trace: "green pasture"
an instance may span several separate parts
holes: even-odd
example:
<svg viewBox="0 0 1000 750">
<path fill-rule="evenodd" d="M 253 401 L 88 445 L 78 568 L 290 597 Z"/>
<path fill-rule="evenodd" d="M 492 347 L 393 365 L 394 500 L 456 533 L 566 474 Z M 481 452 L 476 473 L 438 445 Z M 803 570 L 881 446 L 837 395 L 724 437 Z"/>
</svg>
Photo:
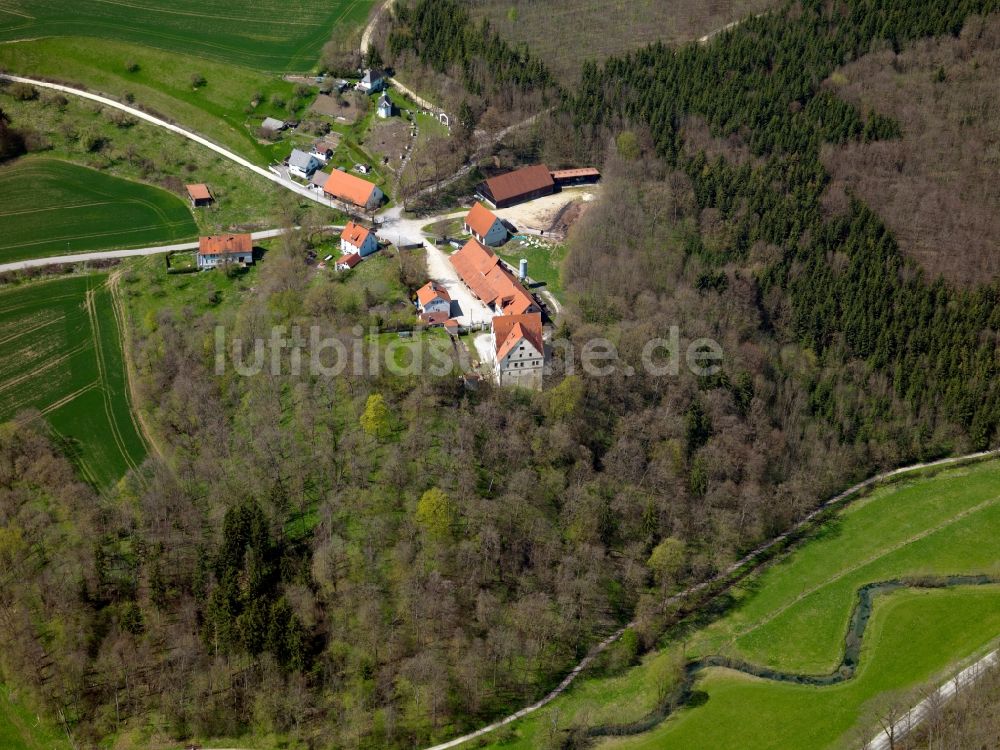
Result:
<svg viewBox="0 0 1000 750">
<path fill-rule="evenodd" d="M 273 116 L 285 120 L 302 115 L 315 92 L 301 98 L 295 97 L 295 86 L 278 76 L 242 66 L 115 40 L 105 40 L 95 45 L 95 39 L 54 37 L 0 44 L 0 67 L 25 76 L 50 79 L 91 90 L 125 101 L 187 128 L 261 164 L 288 155 L 290 147 L 284 143 L 271 144 L 259 141 L 254 133 L 265 116 Z M 172 152 L 181 155 L 185 149 L 201 147 L 186 143 Z M 196 88 L 191 82 L 196 74 L 206 81 Z M 152 158 L 163 155 L 143 153 Z"/>
<path fill-rule="evenodd" d="M 99 487 L 113 482 L 142 462 L 147 449 L 133 414 L 127 386 L 118 319 L 106 274 L 95 274 L 64 277 L 0 289 L 0 420 L 9 419 L 25 409 L 39 410 L 79 468 L 83 477 Z"/>
<path fill-rule="evenodd" d="M 544 289 L 552 293 L 558 299 L 562 298 L 561 267 L 566 254 L 566 246 L 533 237 L 522 239 L 513 239 L 496 249 L 498 254 L 516 270 L 519 266 L 519 261 L 523 258 L 528 260 L 528 275 L 531 280 L 544 283 Z"/>
<path fill-rule="evenodd" d="M 30 258 L 127 247 L 134 247 L 194 239 L 197 229 L 189 209 L 181 199 L 162 189 L 125 180 L 74 164 L 52 159 L 26 158 L 0 168 L 0 232 L 4 238 L 0 246 L 0 263 Z"/>
<path fill-rule="evenodd" d="M 719 654 L 787 671 L 814 674 L 827 673 L 841 661 L 849 618 L 860 586 L 872 582 L 925 575 L 1000 574 L 1000 556 L 995 541 L 1000 531 L 1000 462 L 992 461 L 886 486 L 846 507 L 792 554 L 737 587 L 722 617 L 695 631 L 675 635 L 663 647 L 620 675 L 582 679 L 564 696 L 494 739 L 498 749 L 538 747 L 554 725 L 563 728 L 639 721 L 655 707 L 673 662 Z M 864 642 L 856 677 L 836 686 L 818 688 L 765 681 L 724 669 L 711 669 L 699 676 L 694 689 L 708 694 L 705 705 L 683 709 L 650 732 L 628 739 L 606 740 L 600 746 L 695 748 L 838 748 L 857 722 L 865 720 L 863 705 L 882 692 L 908 689 L 939 678 L 955 663 L 971 656 L 1000 634 L 1000 586 L 982 586 L 929 591 L 908 589 L 879 597 Z"/>
<path fill-rule="evenodd" d="M 269 71 L 307 70 L 313 67 L 323 46 L 338 29 L 346 36 L 357 30 L 366 19 L 373 0 L 285 0 L 260 0 L 237 2 L 222 0 L 79 0 L 70 4 L 60 0 L 5 0 L 0 6 L 0 42 L 47 37 L 75 37 L 126 42 L 182 54 L 186 58 L 206 58 L 234 65 Z"/>
<path fill-rule="evenodd" d="M 62 750 L 69 747 L 69 743 L 61 732 L 36 715 L 25 705 L 21 702 L 17 693 L 0 684 L 0 746 L 6 750 Z"/>
</svg>

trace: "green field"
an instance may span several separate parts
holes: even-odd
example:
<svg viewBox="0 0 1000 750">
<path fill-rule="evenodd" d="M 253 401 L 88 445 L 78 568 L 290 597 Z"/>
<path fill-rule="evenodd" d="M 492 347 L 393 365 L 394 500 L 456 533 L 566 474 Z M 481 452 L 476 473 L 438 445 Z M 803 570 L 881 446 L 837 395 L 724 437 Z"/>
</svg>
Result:
<svg viewBox="0 0 1000 750">
<path fill-rule="evenodd" d="M 194 239 L 197 229 L 187 205 L 179 198 L 162 189 L 121 179 L 70 163 L 51 159 L 26 158 L 0 168 L 0 230 L 3 236 L 0 263 L 22 259 L 125 247 L 134 247 Z"/>
<path fill-rule="evenodd" d="M 262 70 L 279 71 L 309 69 L 314 65 L 321 49 L 337 27 L 357 28 L 367 17 L 372 0 L 311 0 L 235 2 L 224 0 L 146 0 L 140 3 L 121 0 L 80 0 L 71 4 L 60 0 L 5 0 L 0 7 L 0 41 L 56 37 L 83 37 L 131 42 L 142 45 Z"/>
<path fill-rule="evenodd" d="M 63 447 L 77 464 L 83 477 L 99 487 L 113 482 L 141 463 L 147 450 L 131 408 L 121 346 L 119 320 L 105 274 L 71 276 L 0 289 L 0 420 L 9 419 L 24 409 L 37 408 L 64 443 Z"/>
<path fill-rule="evenodd" d="M 0 746 L 6 750 L 61 750 L 70 746 L 61 732 L 43 721 L 19 701 L 17 694 L 0 683 Z"/>
<path fill-rule="evenodd" d="M 884 487 L 844 510 L 820 530 L 815 539 L 737 588 L 725 615 L 706 627 L 673 640 L 634 667 L 617 676 L 584 680 L 547 708 L 520 724 L 496 747 L 536 747 L 555 722 L 561 727 L 627 723 L 643 719 L 657 706 L 657 686 L 662 685 L 670 663 L 717 654 L 788 672 L 818 675 L 833 671 L 843 658 L 846 633 L 859 588 L 864 584 L 904 577 L 1000 573 L 1000 556 L 995 541 L 1000 530 L 1000 463 L 994 461 Z M 857 674 L 837 686 L 815 687 L 762 680 L 726 669 L 711 668 L 697 675 L 695 689 L 708 695 L 704 705 L 679 711 L 651 731 L 625 739 L 605 740 L 599 746 L 698 748 L 837 748 L 847 742 L 865 703 L 878 694 L 938 681 L 955 662 L 972 656 L 1000 635 L 1000 585 L 933 590 L 905 589 L 876 597 L 873 616 L 864 635 Z"/>
</svg>

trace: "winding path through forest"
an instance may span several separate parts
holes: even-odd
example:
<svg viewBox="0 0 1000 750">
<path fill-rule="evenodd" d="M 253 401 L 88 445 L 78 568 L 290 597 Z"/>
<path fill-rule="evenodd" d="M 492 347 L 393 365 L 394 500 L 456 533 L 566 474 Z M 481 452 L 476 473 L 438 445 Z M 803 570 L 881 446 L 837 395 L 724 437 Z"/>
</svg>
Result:
<svg viewBox="0 0 1000 750">
<path fill-rule="evenodd" d="M 863 491 L 898 477 L 923 470 L 976 461 L 1000 456 L 1000 449 L 995 449 L 915 464 L 877 474 L 852 486 L 821 504 L 788 530 L 755 549 L 716 575 L 667 598 L 658 606 L 660 611 L 720 584 L 725 588 L 761 569 L 771 558 L 768 553 L 778 550 L 785 541 L 792 539 L 804 531 L 829 509 L 845 504 Z M 598 656 L 622 636 L 627 629 L 636 625 L 633 621 L 620 628 L 594 646 L 590 651 L 553 690 L 536 702 L 479 729 L 448 741 L 428 747 L 424 750 L 448 750 L 483 736 L 536 712 L 561 695 L 594 660 Z"/>
</svg>

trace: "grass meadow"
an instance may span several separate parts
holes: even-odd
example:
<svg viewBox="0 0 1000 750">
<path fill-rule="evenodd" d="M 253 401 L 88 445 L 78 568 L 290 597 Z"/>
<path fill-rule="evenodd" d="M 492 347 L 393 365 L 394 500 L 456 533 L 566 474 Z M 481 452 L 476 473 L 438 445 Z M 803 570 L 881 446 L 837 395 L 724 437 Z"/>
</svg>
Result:
<svg viewBox="0 0 1000 750">
<path fill-rule="evenodd" d="M 639 665 L 616 675 L 584 679 L 550 706 L 496 738 L 496 748 L 526 748 L 541 745 L 550 728 L 636 721 L 653 709 L 664 680 L 679 659 L 721 654 L 788 671 L 825 674 L 841 661 L 848 622 L 860 585 L 900 577 L 927 575 L 1000 574 L 1000 560 L 995 541 L 1000 531 L 1000 463 L 993 460 L 883 487 L 846 508 L 817 531 L 815 538 L 732 591 L 732 604 L 721 618 L 646 656 Z M 725 669 L 710 669 L 699 677 L 694 688 L 708 695 L 705 704 L 683 710 L 646 734 L 600 743 L 598 747 L 756 748 L 839 748 L 846 745 L 873 696 L 938 681 L 954 662 L 970 657 L 1000 636 L 1000 586 L 985 586 L 935 590 L 903 590 L 877 598 L 856 677 L 838 685 L 820 688 L 765 681 Z"/>
<path fill-rule="evenodd" d="M 6 750 L 64 750 L 70 747 L 65 737 L 59 730 L 45 722 L 19 701 L 17 693 L 0 684 L 0 746 Z"/>
<path fill-rule="evenodd" d="M 231 2 L 227 0 L 147 0 L 141 3 L 89 0 L 67 3 L 62 0 L 6 0 L 0 8 L 0 42 L 43 37 L 83 37 L 126 42 L 264 71 L 306 70 L 313 66 L 323 45 L 338 27 L 346 32 L 364 25 L 372 0 L 256 0 L 252 2 Z"/>
<path fill-rule="evenodd" d="M 157 244 L 195 239 L 197 228 L 187 205 L 177 196 L 153 186 L 132 182 L 68 162 L 53 159 L 25 158 L 0 167 L 0 228 L 3 238 L 0 254 L 0 263 L 38 257 Z"/>
<path fill-rule="evenodd" d="M 27 409 L 39 410 L 87 481 L 99 487 L 112 483 L 143 461 L 147 448 L 132 411 L 121 347 L 119 317 L 105 273 L 70 276 L 0 288 L 0 420 L 6 420 Z"/>
</svg>

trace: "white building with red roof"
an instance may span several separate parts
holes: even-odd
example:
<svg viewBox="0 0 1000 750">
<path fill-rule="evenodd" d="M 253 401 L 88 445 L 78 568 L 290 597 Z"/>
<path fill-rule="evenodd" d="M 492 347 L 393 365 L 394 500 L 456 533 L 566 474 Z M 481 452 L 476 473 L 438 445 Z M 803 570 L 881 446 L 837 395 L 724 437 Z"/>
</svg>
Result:
<svg viewBox="0 0 1000 750">
<path fill-rule="evenodd" d="M 541 313 L 541 308 L 530 293 L 492 251 L 473 238 L 465 246 L 451 256 L 451 262 L 461 279 L 477 298 L 484 302 L 498 315 L 519 315 L 529 313 Z"/>
<path fill-rule="evenodd" d="M 477 201 L 464 219 L 464 229 L 481 243 L 488 246 L 498 246 L 506 240 L 508 235 L 507 229 L 499 217 Z"/>
<path fill-rule="evenodd" d="M 350 220 L 345 227 L 341 235 L 341 250 L 346 254 L 357 253 L 361 258 L 378 251 L 378 242 L 374 231 Z"/>
<path fill-rule="evenodd" d="M 443 313 L 450 317 L 451 305 L 451 297 L 445 288 L 436 282 L 430 281 L 418 290 L 416 294 L 419 312 L 423 315 L 434 313 Z"/>
<path fill-rule="evenodd" d="M 360 255 L 356 252 L 343 255 L 336 261 L 335 268 L 338 271 L 344 271 L 351 270 L 360 263 L 362 259 Z"/>
<path fill-rule="evenodd" d="M 491 327 L 497 379 L 500 386 L 511 385 L 541 390 L 544 366 L 544 345 L 541 316 L 538 312 L 528 314 L 497 316 L 493 318 Z"/>
</svg>

